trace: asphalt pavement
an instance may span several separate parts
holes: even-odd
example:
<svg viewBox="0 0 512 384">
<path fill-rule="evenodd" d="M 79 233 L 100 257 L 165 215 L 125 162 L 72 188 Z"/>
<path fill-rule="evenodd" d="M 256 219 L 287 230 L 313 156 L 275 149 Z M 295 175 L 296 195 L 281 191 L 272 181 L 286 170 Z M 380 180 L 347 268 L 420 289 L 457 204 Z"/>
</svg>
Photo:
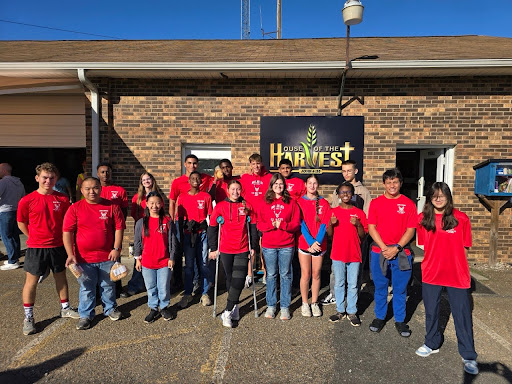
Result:
<svg viewBox="0 0 512 384">
<path fill-rule="evenodd" d="M 211 307 L 202 307 L 197 296 L 187 309 L 178 310 L 176 305 L 183 293 L 175 291 L 171 301 L 177 313 L 177 318 L 169 322 L 160 319 L 151 325 L 142 321 L 148 312 L 146 294 L 142 293 L 126 299 L 118 299 L 119 307 L 126 317 L 116 323 L 101 315 L 101 305 L 96 308 L 97 315 L 92 328 L 85 331 L 75 330 L 77 320 L 59 318 L 60 305 L 52 276 L 39 285 L 34 313 L 38 333 L 28 336 L 22 334 L 23 313 L 21 295 L 24 278 L 24 270 L 0 271 L 0 321 L 2 325 L 0 341 L 0 383 L 203 383 L 512 383 L 512 268 L 506 265 L 492 269 L 481 266 L 473 268 L 473 312 L 475 341 L 481 373 L 476 377 L 464 373 L 446 297 L 442 299 L 442 323 L 445 328 L 443 345 L 439 353 L 426 358 L 417 357 L 414 352 L 424 342 L 424 315 L 419 278 L 419 264 L 415 264 L 415 278 L 409 288 L 407 316 L 412 332 L 411 338 L 399 337 L 392 318 L 378 335 L 367 329 L 373 317 L 373 287 L 367 286 L 360 294 L 359 311 L 363 326 L 354 328 L 346 319 L 332 324 L 327 320 L 336 310 L 334 305 L 325 306 L 321 318 L 303 318 L 300 312 L 301 298 L 295 295 L 291 305 L 292 319 L 286 322 L 264 318 L 265 304 L 265 286 L 257 283 L 258 319 L 254 315 L 251 289 L 242 291 L 241 318 L 233 329 L 223 328 L 219 317 L 213 319 Z M 72 274 L 68 272 L 71 304 L 76 306 L 78 298 L 78 284 Z M 326 294 L 329 268 L 327 262 L 322 278 L 322 294 Z M 218 314 L 224 306 L 228 293 L 220 289 Z M 126 258 L 126 265 L 131 269 L 132 260 Z"/>
</svg>

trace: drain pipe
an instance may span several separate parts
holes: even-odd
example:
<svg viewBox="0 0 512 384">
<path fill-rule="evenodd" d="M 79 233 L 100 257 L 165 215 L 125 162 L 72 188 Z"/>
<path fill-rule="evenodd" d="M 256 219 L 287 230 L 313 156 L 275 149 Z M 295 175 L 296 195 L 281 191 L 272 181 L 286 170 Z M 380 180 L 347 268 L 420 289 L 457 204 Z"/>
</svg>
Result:
<svg viewBox="0 0 512 384">
<path fill-rule="evenodd" d="M 91 109 L 92 131 L 92 166 L 91 175 L 94 175 L 96 170 L 99 163 L 100 156 L 99 133 L 99 95 L 98 90 L 86 76 L 85 74 L 85 70 L 81 68 L 77 69 L 79 81 L 91 92 Z"/>
</svg>

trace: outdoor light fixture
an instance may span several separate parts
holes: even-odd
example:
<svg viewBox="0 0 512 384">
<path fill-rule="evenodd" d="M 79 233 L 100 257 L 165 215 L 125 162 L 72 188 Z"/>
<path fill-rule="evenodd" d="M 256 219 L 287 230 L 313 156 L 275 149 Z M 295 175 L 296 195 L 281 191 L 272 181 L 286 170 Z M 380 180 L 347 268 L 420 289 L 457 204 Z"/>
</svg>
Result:
<svg viewBox="0 0 512 384">
<path fill-rule="evenodd" d="M 359 0 L 347 0 L 344 5 L 342 10 L 343 20 L 344 24 L 347 26 L 346 49 L 346 62 L 345 67 L 343 71 L 342 79 L 340 89 L 340 93 L 338 99 L 338 115 L 340 117 L 342 109 L 349 105 L 353 101 L 358 99 L 361 103 L 361 99 L 357 97 L 353 98 L 343 105 L 342 106 L 342 101 L 344 90 L 345 81 L 347 72 L 350 67 L 349 51 L 350 33 L 350 25 L 356 25 L 362 22 L 363 16 L 363 11 L 364 7 Z"/>
</svg>

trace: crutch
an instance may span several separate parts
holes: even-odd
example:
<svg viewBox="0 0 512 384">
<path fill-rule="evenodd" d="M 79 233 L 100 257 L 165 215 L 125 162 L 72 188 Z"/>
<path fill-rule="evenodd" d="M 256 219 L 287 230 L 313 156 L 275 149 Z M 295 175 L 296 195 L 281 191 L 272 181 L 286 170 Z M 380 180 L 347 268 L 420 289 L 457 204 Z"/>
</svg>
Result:
<svg viewBox="0 0 512 384">
<path fill-rule="evenodd" d="M 249 257 L 250 267 L 253 275 L 253 279 L 252 284 L 253 292 L 254 310 L 255 318 L 258 318 L 258 314 L 257 303 L 255 285 L 254 276 L 254 272 L 251 254 L 251 249 L 252 249 L 251 245 L 250 226 L 250 220 L 251 222 L 250 216 L 247 216 L 247 232 L 249 248 Z"/>
<path fill-rule="evenodd" d="M 224 222 L 224 220 L 222 216 L 218 216 L 216 221 L 219 225 L 218 234 L 217 253 L 216 260 L 215 277 L 214 296 L 213 314 L 213 318 L 216 318 L 217 300 L 218 278 L 219 261 L 220 255 L 220 239 L 221 227 Z"/>
</svg>

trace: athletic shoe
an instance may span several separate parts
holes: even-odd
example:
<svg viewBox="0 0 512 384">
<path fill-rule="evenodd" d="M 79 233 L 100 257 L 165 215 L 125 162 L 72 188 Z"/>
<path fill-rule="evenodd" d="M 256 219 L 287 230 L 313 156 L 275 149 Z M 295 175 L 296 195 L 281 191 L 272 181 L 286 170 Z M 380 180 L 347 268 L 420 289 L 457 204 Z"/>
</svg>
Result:
<svg viewBox="0 0 512 384">
<path fill-rule="evenodd" d="M 322 312 L 318 303 L 312 303 L 311 306 L 312 315 L 315 317 L 319 317 L 322 316 Z"/>
<path fill-rule="evenodd" d="M 383 328 L 385 324 L 385 321 L 377 318 L 375 318 L 371 323 L 369 327 L 369 328 L 372 332 L 376 332 L 376 333 L 380 332 Z"/>
<path fill-rule="evenodd" d="M 359 327 L 361 324 L 361 322 L 357 314 L 347 314 L 347 317 L 350 322 L 352 326 L 357 327 Z"/>
<path fill-rule="evenodd" d="M 303 303 L 301 309 L 302 316 L 307 317 L 311 317 L 312 315 L 311 310 L 308 303 Z"/>
<path fill-rule="evenodd" d="M 479 372 L 478 364 L 477 364 L 476 360 L 467 360 L 463 359 L 464 367 L 464 371 L 469 374 L 473 375 L 477 375 Z"/>
<path fill-rule="evenodd" d="M 252 276 L 247 275 L 245 281 L 245 285 L 244 283 L 245 288 L 249 288 L 252 283 Z"/>
<path fill-rule="evenodd" d="M 281 312 L 280 319 L 284 321 L 292 319 L 288 308 L 281 308 L 280 314 Z"/>
<path fill-rule="evenodd" d="M 263 275 L 262 280 L 261 281 L 263 285 L 266 285 L 266 275 Z"/>
<path fill-rule="evenodd" d="M 80 316 L 77 310 L 74 308 L 70 306 L 69 307 L 65 309 L 61 309 L 60 316 L 63 318 L 67 318 L 80 319 Z"/>
<path fill-rule="evenodd" d="M 3 265 L 5 265 L 9 264 L 9 260 L 5 260 L 3 263 Z"/>
<path fill-rule="evenodd" d="M 345 318 L 346 316 L 346 314 L 345 313 L 337 312 L 337 313 L 329 317 L 329 321 L 335 323 L 333 322 L 337 322 Z"/>
<path fill-rule="evenodd" d="M 224 327 L 232 328 L 232 319 L 231 315 L 232 311 L 229 311 L 225 310 L 221 315 L 221 317 L 222 323 Z"/>
<path fill-rule="evenodd" d="M 203 294 L 201 297 L 200 301 L 203 306 L 210 306 L 212 304 L 211 301 L 211 300 L 208 294 Z"/>
<path fill-rule="evenodd" d="M 14 262 L 16 263 L 10 264 L 8 263 L 1 266 L 0 265 L 0 270 L 13 270 L 19 268 L 20 266 L 19 262 Z"/>
<path fill-rule="evenodd" d="M 121 291 L 120 297 L 123 298 L 127 298 L 137 294 L 137 292 L 131 291 L 123 291 L 122 293 Z"/>
<path fill-rule="evenodd" d="M 395 322 L 395 327 L 399 334 L 403 337 L 408 337 L 412 334 L 411 333 L 409 326 L 406 323 L 402 322 Z"/>
<path fill-rule="evenodd" d="M 41 283 L 49 276 L 50 272 L 50 268 L 48 267 L 43 275 L 39 276 L 38 283 L 39 284 Z"/>
<path fill-rule="evenodd" d="M 116 307 L 113 311 L 108 314 L 108 316 L 112 321 L 116 321 L 121 319 L 122 318 L 122 314 Z"/>
<path fill-rule="evenodd" d="M 231 319 L 237 321 L 241 320 L 240 319 L 239 310 L 239 305 L 237 304 L 235 304 L 232 311 L 231 312 Z"/>
<path fill-rule="evenodd" d="M 327 305 L 336 304 L 336 298 L 331 294 L 330 294 L 327 296 L 322 300 L 321 299 L 321 303 L 323 306 Z"/>
<path fill-rule="evenodd" d="M 30 335 L 36 333 L 35 322 L 33 318 L 32 317 L 30 318 L 25 318 L 23 324 L 23 334 L 26 335 Z"/>
<path fill-rule="evenodd" d="M 169 321 L 175 319 L 176 315 L 175 314 L 170 307 L 167 307 L 161 310 L 161 314 L 163 318 L 165 321 Z"/>
<path fill-rule="evenodd" d="M 439 349 L 432 349 L 425 344 L 422 345 L 422 346 L 418 348 L 415 352 L 418 356 L 423 357 L 427 357 L 431 355 L 439 352 Z"/>
<path fill-rule="evenodd" d="M 145 317 L 144 322 L 150 324 L 148 323 L 152 323 L 160 317 L 161 315 L 159 311 L 151 308 L 149 314 Z"/>
<path fill-rule="evenodd" d="M 275 307 L 269 306 L 266 311 L 265 313 L 265 317 L 269 319 L 274 319 L 275 317 Z"/>
<path fill-rule="evenodd" d="M 190 295 L 184 295 L 178 304 L 179 307 L 183 309 L 187 307 L 188 305 L 192 300 L 192 296 Z"/>
<path fill-rule="evenodd" d="M 76 329 L 79 330 L 85 330 L 90 328 L 91 324 L 91 320 L 87 318 L 80 318 L 77 324 Z"/>
</svg>

